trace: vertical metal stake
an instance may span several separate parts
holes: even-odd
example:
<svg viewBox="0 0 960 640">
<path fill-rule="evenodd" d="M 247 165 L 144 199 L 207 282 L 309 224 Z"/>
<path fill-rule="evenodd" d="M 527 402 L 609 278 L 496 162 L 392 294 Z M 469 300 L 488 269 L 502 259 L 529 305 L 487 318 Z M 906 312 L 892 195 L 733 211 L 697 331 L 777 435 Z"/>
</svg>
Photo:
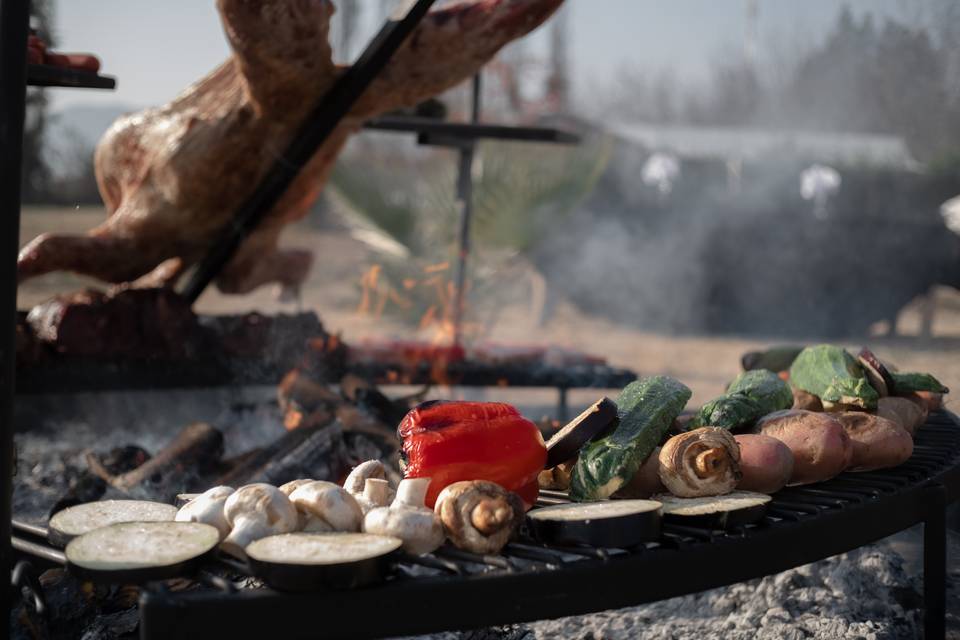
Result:
<svg viewBox="0 0 960 640">
<path fill-rule="evenodd" d="M 13 413 L 14 391 L 16 300 L 17 286 L 16 269 L 19 238 L 22 144 L 26 89 L 26 56 L 29 27 L 29 2 L 25 0 L 0 0 L 0 568 L 3 621 L 6 626 L 11 604 L 12 590 L 7 586 L 12 567 L 11 522 L 14 438 Z"/>
<path fill-rule="evenodd" d="M 474 160 L 475 142 L 471 141 L 461 144 L 457 185 L 457 197 L 460 215 L 459 239 L 453 311 L 453 344 L 458 347 L 462 342 L 462 327 L 465 308 L 465 290 L 469 255 L 471 250 L 471 224 L 473 212 L 473 181 L 472 172 Z M 475 124 L 480 121 L 481 98 L 482 88 L 481 73 L 474 75 L 472 89 L 471 122 Z"/>
<path fill-rule="evenodd" d="M 927 514 L 924 524 L 923 538 L 924 588 L 924 633 L 927 640 L 945 637 L 946 589 L 946 488 L 940 484 L 927 488 Z"/>
</svg>

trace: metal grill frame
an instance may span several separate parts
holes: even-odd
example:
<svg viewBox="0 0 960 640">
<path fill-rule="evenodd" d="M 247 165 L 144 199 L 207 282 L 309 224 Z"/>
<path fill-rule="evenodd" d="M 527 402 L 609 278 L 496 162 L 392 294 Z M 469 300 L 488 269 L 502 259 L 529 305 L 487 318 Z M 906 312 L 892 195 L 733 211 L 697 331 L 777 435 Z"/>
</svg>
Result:
<svg viewBox="0 0 960 640">
<path fill-rule="evenodd" d="M 930 638 L 944 636 L 946 572 L 946 506 L 960 498 L 960 419 L 948 412 L 934 413 L 916 435 L 913 457 L 898 468 L 864 473 L 845 473 L 825 483 L 785 489 L 774 495 L 764 521 L 725 532 L 665 523 L 660 540 L 632 549 L 544 546 L 523 537 L 497 556 L 479 556 L 447 547 L 425 557 L 400 556 L 387 583 L 374 587 L 349 591 L 289 594 L 265 588 L 244 589 L 224 576 L 248 573 L 245 565 L 219 556 L 197 575 L 201 589 L 173 593 L 161 583 L 146 584 L 140 599 L 140 638 L 263 638 L 282 631 L 284 638 L 374 638 L 476 628 L 577 615 L 647 603 L 762 577 L 858 548 L 923 522 L 925 635 Z M 45 528 L 15 522 L 14 549 L 40 566 L 65 564 L 64 553 L 45 544 Z M 566 502 L 565 494 L 542 491 L 540 504 Z"/>
<path fill-rule="evenodd" d="M 828 482 L 786 489 L 774 495 L 764 521 L 725 532 L 665 523 L 660 540 L 633 549 L 561 548 L 542 545 L 527 539 L 508 545 L 503 555 L 483 557 L 446 547 L 427 557 L 398 557 L 388 582 L 375 587 L 350 591 L 288 594 L 265 588 L 243 589 L 223 576 L 247 572 L 243 564 L 219 557 L 198 575 L 202 589 L 173 593 L 161 583 L 147 585 L 140 596 L 141 638 L 263 638 L 281 631 L 286 638 L 373 638 L 476 628 L 583 614 L 652 602 L 766 576 L 855 549 L 923 522 L 926 638 L 944 637 L 946 574 L 946 506 L 960 498 L 960 418 L 941 411 L 917 431 L 912 459 L 894 469 L 861 473 L 845 473 Z M 42 543 L 45 529 L 16 523 L 15 549 L 41 563 L 64 564 L 63 553 Z M 554 504 L 568 500 L 562 493 L 544 491 L 540 503 Z M 429 577 L 417 576 L 426 569 L 433 573 Z"/>
</svg>

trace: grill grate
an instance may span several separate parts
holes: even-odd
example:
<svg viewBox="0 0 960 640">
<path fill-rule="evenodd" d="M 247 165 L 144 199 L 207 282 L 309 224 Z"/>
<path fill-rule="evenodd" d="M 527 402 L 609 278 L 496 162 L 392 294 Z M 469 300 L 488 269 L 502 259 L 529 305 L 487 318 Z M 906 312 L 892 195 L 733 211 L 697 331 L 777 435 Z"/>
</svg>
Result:
<svg viewBox="0 0 960 640">
<path fill-rule="evenodd" d="M 774 495 L 763 521 L 725 531 L 665 523 L 659 540 L 629 549 L 546 546 L 523 535 L 496 556 L 480 556 L 447 546 L 428 556 L 399 556 L 384 586 L 353 591 L 321 594 L 283 594 L 264 588 L 253 588 L 244 564 L 222 557 L 210 562 L 198 575 L 200 590 L 173 594 L 157 583 L 146 588 L 141 604 L 143 638 L 202 636 L 214 632 L 252 638 L 265 632 L 256 616 L 280 609 L 292 616 L 318 616 L 318 609 L 345 620 L 333 628 L 331 636 L 374 637 L 516 622 L 637 604 L 769 574 L 848 550 L 928 519 L 932 487 L 944 485 L 948 498 L 960 488 L 960 429 L 951 414 L 934 414 L 915 436 L 915 453 L 907 463 L 895 469 L 841 475 L 829 481 L 808 486 L 790 487 Z M 420 597 L 436 604 L 414 620 L 347 620 L 350 611 L 379 606 L 386 598 L 396 603 Z M 18 550 L 56 563 L 59 552 L 41 554 L 43 529 L 15 523 Z M 569 501 L 563 492 L 543 491 L 537 504 L 552 505 Z M 483 597 L 494 602 L 481 617 L 470 609 L 470 598 Z M 636 579 L 646 571 L 659 577 L 654 587 Z M 216 628 L 201 622 L 213 613 L 219 615 Z M 713 562 L 714 572 L 697 571 L 703 562 Z M 611 588 L 616 585 L 631 584 L 624 594 Z"/>
</svg>

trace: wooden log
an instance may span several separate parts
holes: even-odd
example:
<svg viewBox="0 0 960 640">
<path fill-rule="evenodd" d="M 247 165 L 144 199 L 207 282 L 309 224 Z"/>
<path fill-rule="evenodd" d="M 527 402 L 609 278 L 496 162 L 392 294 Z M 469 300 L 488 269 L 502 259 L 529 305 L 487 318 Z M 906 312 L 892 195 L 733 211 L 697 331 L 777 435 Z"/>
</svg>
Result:
<svg viewBox="0 0 960 640">
<path fill-rule="evenodd" d="M 193 471 L 211 467 L 219 460 L 223 450 L 223 434 L 207 423 L 193 423 L 182 430 L 171 443 L 146 462 L 133 470 L 114 476 L 95 453 L 89 451 L 86 456 L 90 470 L 116 489 L 127 492 L 148 480 L 154 480 L 185 469 Z"/>
<path fill-rule="evenodd" d="M 275 457 L 241 481 L 238 477 L 235 486 L 261 482 L 278 486 L 295 479 L 305 478 L 335 482 L 339 483 L 348 470 L 348 466 L 344 444 L 342 426 L 337 420 L 327 425 L 309 431 L 309 435 L 283 454 Z"/>
<path fill-rule="evenodd" d="M 298 447 L 315 433 L 324 428 L 333 420 L 332 414 L 326 423 L 314 422 L 306 426 L 288 431 L 272 443 L 262 448 L 254 455 L 245 458 L 237 465 L 222 475 L 216 480 L 215 485 L 224 485 L 238 487 L 249 482 L 246 481 L 261 472 L 263 468 L 275 459 L 282 458 Z"/>
</svg>

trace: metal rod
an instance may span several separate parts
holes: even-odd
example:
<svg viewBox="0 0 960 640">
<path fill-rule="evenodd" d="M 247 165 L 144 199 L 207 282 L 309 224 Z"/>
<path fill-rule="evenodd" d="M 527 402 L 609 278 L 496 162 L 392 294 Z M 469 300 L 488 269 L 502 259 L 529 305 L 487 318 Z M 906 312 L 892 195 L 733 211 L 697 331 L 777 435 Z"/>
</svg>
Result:
<svg viewBox="0 0 960 640">
<path fill-rule="evenodd" d="M 425 15 L 436 0 L 418 0 L 400 21 L 388 21 L 366 48 L 359 58 L 336 82 L 313 111 L 282 157 L 277 160 L 248 199 L 240 207 L 231 220 L 222 230 L 219 238 L 199 264 L 182 291 L 183 295 L 192 302 L 196 301 L 207 287 L 230 261 L 241 244 L 272 209 L 316 152 L 332 133 Z"/>
<path fill-rule="evenodd" d="M 946 490 L 942 484 L 928 487 L 928 510 L 923 529 L 923 552 L 924 620 L 925 638 L 943 638 L 945 633 L 946 593 Z"/>
<path fill-rule="evenodd" d="M 29 2 L 25 0 L 0 0 L 0 432 L 0 541 L 0 574 L 5 582 L 12 569 L 11 517 L 14 464 L 13 409 L 14 395 L 17 276 L 16 271 L 19 240 L 21 168 L 23 127 L 25 114 L 27 41 L 29 30 Z M 6 617 L 11 607 L 11 590 L 3 587 L 0 611 Z"/>
<path fill-rule="evenodd" d="M 64 553 L 56 549 L 20 538 L 14 537 L 11 540 L 12 547 L 21 552 L 61 565 L 66 565 L 66 557 Z"/>
<path fill-rule="evenodd" d="M 468 261 L 471 249 L 471 226 L 473 211 L 473 171 L 475 144 L 471 141 L 464 142 L 460 148 L 459 167 L 457 185 L 457 196 L 460 214 L 459 237 L 456 278 L 454 294 L 453 315 L 453 344 L 458 347 L 462 342 L 462 328 L 465 309 L 465 290 L 467 278 Z M 477 124 L 480 120 L 482 85 L 481 73 L 477 73 L 473 78 L 471 108 L 471 124 Z"/>
</svg>

